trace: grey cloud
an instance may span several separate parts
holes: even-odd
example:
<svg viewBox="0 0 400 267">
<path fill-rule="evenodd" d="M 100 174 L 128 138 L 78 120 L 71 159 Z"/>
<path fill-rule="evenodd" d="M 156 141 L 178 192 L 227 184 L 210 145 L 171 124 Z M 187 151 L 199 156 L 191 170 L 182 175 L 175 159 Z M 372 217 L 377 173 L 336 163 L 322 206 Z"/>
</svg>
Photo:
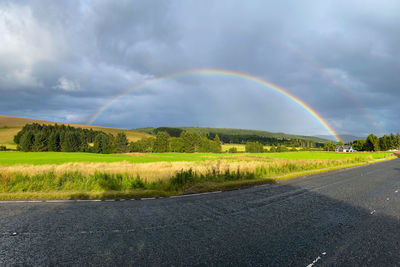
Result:
<svg viewBox="0 0 400 267">
<path fill-rule="evenodd" d="M 284 1 L 141 1 L 50 1 L 3 1 L 0 5 L 0 48 L 0 114 L 84 123 L 102 106 L 128 89 L 165 74 L 197 68 L 222 68 L 247 73 L 277 84 L 304 101 L 329 122 L 336 132 L 360 135 L 376 132 L 399 131 L 399 125 L 394 114 L 399 114 L 400 54 L 400 25 L 399 4 L 394 0 L 378 4 L 374 1 L 353 2 L 343 1 Z M 305 134 L 326 134 L 326 130 L 299 106 L 268 88 L 233 77 L 192 75 L 187 77 L 173 78 L 154 83 L 132 92 L 112 105 L 96 120 L 96 124 L 125 128 L 164 125 L 182 125 L 251 128 Z"/>
</svg>

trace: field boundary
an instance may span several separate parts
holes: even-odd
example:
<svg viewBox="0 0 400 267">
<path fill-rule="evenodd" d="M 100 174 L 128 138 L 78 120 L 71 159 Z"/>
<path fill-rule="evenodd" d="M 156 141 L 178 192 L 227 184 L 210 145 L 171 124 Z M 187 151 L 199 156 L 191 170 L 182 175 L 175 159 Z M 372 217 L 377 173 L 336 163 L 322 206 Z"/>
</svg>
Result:
<svg viewBox="0 0 400 267">
<path fill-rule="evenodd" d="M 386 158 L 338 166 L 312 170 L 296 172 L 288 174 L 271 177 L 262 178 L 258 178 L 250 180 L 244 180 L 220 182 L 207 182 L 195 184 L 184 192 L 173 192 L 154 190 L 140 190 L 118 191 L 64 191 L 42 192 L 29 192 L 7 193 L 0 193 L 0 203 L 31 202 L 52 202 L 56 203 L 62 201 L 74 202 L 91 201 L 112 201 L 135 200 L 142 200 L 162 198 L 190 196 L 192 195 L 216 193 L 246 188 L 259 185 L 268 184 L 274 184 L 278 182 L 293 179 L 300 179 L 306 177 L 339 170 L 344 170 L 378 163 L 395 159 L 395 156 Z"/>
</svg>

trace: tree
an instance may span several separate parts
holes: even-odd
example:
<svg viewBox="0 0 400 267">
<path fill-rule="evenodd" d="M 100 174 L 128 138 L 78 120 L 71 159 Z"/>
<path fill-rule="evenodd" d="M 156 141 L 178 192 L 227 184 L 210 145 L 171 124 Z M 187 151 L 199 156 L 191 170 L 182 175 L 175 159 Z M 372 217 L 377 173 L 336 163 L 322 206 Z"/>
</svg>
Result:
<svg viewBox="0 0 400 267">
<path fill-rule="evenodd" d="M 118 153 L 125 153 L 129 151 L 128 142 L 128 140 L 125 133 L 118 133 L 116 137 L 115 144 L 115 151 Z"/>
<path fill-rule="evenodd" d="M 153 152 L 154 150 L 154 148 L 155 138 L 151 137 L 149 138 L 144 138 L 135 142 L 131 142 L 130 145 L 130 150 L 133 152 Z"/>
<path fill-rule="evenodd" d="M 327 151 L 335 151 L 336 145 L 334 142 L 328 142 L 324 144 L 324 150 Z"/>
<path fill-rule="evenodd" d="M 262 153 L 263 151 L 263 146 L 260 142 L 256 141 L 257 142 L 247 142 L 245 146 L 245 148 L 246 152 L 251 153 Z"/>
<path fill-rule="evenodd" d="M 388 138 L 389 138 L 389 143 L 388 141 L 389 145 L 389 149 L 394 149 L 398 148 L 396 146 L 396 138 L 394 134 L 392 132 Z"/>
<path fill-rule="evenodd" d="M 184 152 L 184 143 L 182 138 L 178 137 L 172 137 L 169 139 L 169 143 L 170 147 L 169 151 L 174 152 Z"/>
<path fill-rule="evenodd" d="M 186 132 L 182 132 L 181 137 L 183 139 L 184 147 L 184 152 L 187 153 L 192 153 L 196 152 L 196 145 L 198 142 L 196 133 L 190 132 L 188 132 L 184 131 Z"/>
<path fill-rule="evenodd" d="M 378 137 L 373 134 L 371 134 L 367 137 L 365 145 L 365 150 L 370 151 L 378 151 L 379 149 L 379 141 Z"/>
<path fill-rule="evenodd" d="M 280 152 L 287 152 L 289 149 L 285 146 L 279 144 L 277 147 L 277 150 L 275 151 Z"/>
<path fill-rule="evenodd" d="M 216 134 L 214 139 L 215 147 L 215 151 L 212 152 L 219 153 L 222 151 L 222 145 L 219 137 L 218 134 Z"/>
<path fill-rule="evenodd" d="M 168 152 L 169 148 L 169 139 L 170 137 L 168 133 L 166 132 L 158 132 L 154 143 L 154 151 L 159 153 Z"/>
<path fill-rule="evenodd" d="M 108 154 L 113 152 L 113 141 L 110 135 L 108 135 L 104 133 L 100 133 L 95 136 L 94 144 L 93 149 L 95 153 L 99 153 Z"/>
<path fill-rule="evenodd" d="M 54 132 L 50 134 L 48 142 L 48 150 L 51 151 L 57 151 L 55 152 L 61 151 L 60 139 L 60 135 L 59 132 Z"/>
<path fill-rule="evenodd" d="M 389 141 L 387 135 L 385 135 L 379 138 L 379 146 L 380 150 L 381 150 L 385 151 L 389 149 Z"/>
<path fill-rule="evenodd" d="M 48 141 L 47 137 L 44 133 L 38 132 L 40 133 L 35 134 L 35 139 L 32 150 L 33 149 L 35 151 L 47 151 L 47 147 Z"/>
<path fill-rule="evenodd" d="M 34 140 L 35 138 L 33 133 L 29 131 L 29 132 L 24 133 L 20 138 L 19 140 L 19 144 L 18 149 L 24 151 L 32 151 L 32 149 L 34 144 Z"/>
<path fill-rule="evenodd" d="M 354 140 L 352 144 L 353 148 L 358 151 L 361 151 L 366 150 L 366 141 L 365 139 L 361 139 L 359 140 Z"/>
<path fill-rule="evenodd" d="M 64 138 L 62 141 L 61 148 L 63 152 L 75 152 L 80 151 L 81 142 L 79 133 L 71 131 L 67 131 L 64 136 Z"/>
</svg>

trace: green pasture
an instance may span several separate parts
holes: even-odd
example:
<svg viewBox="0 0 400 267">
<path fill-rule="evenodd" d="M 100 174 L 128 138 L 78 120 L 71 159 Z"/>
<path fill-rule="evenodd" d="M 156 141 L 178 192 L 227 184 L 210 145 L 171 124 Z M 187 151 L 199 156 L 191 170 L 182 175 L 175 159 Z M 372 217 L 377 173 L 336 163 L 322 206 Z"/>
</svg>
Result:
<svg viewBox="0 0 400 267">
<path fill-rule="evenodd" d="M 349 159 L 353 158 L 366 159 L 377 159 L 384 158 L 390 155 L 390 152 L 372 152 L 346 153 L 324 152 L 295 152 L 273 153 L 238 153 L 232 154 L 224 153 L 220 154 L 206 153 L 158 153 L 136 154 L 105 154 L 83 153 L 49 152 L 0 152 L 0 165 L 6 165 L 29 164 L 37 165 L 50 164 L 60 164 L 74 162 L 119 162 L 126 161 L 132 163 L 166 162 L 179 161 L 190 161 L 221 160 L 225 159 L 234 160 L 240 160 L 244 158 L 248 160 L 253 156 L 255 160 L 265 158 L 298 159 L 320 159 L 324 160 L 335 159 Z"/>
</svg>

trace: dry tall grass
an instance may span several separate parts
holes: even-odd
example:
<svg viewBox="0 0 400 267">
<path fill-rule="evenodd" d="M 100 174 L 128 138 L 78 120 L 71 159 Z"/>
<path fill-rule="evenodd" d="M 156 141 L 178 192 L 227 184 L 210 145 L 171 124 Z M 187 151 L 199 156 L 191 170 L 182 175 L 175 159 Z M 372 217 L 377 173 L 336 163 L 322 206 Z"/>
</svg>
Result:
<svg viewBox="0 0 400 267">
<path fill-rule="evenodd" d="M 47 165 L 26 165 L 0 166 L 0 172 L 3 177 L 12 177 L 18 173 L 26 175 L 31 175 L 42 174 L 52 172 L 58 176 L 68 172 L 78 172 L 85 176 L 92 175 L 97 172 L 112 174 L 123 173 L 133 177 L 139 176 L 145 181 L 150 182 L 162 179 L 168 179 L 181 170 L 187 170 L 191 169 L 198 174 L 205 174 L 213 170 L 223 172 L 228 170 L 235 171 L 239 169 L 243 172 L 261 173 L 267 175 L 285 173 L 289 171 L 295 171 L 308 170 L 349 164 L 357 161 L 353 159 L 329 160 L 305 160 L 283 159 L 264 159 L 254 160 L 253 157 L 251 161 L 247 160 L 234 161 L 232 160 L 210 161 L 188 162 L 166 162 L 144 163 L 134 164 L 126 162 L 102 163 L 69 163 L 58 165 L 49 164 Z"/>
</svg>

